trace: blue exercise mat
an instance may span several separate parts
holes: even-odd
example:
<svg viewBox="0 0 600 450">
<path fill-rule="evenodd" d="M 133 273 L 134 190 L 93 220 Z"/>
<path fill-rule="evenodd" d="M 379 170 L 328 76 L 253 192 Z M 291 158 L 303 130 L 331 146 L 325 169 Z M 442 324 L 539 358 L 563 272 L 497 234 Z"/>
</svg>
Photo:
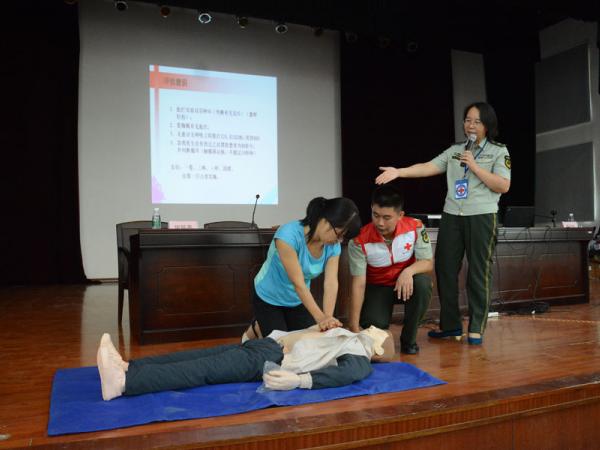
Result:
<svg viewBox="0 0 600 450">
<path fill-rule="evenodd" d="M 401 391 L 444 384 L 444 382 L 407 363 L 373 363 L 373 373 L 364 380 L 342 387 L 325 389 L 257 392 L 259 382 L 210 385 L 196 388 L 117 398 L 108 402 L 102 400 L 99 374 L 96 367 L 88 367 L 57 370 L 53 381 L 48 429 L 48 436 L 113 429 L 155 422 L 211 417 L 242 413 L 274 406 L 290 406 L 364 395 Z"/>
</svg>

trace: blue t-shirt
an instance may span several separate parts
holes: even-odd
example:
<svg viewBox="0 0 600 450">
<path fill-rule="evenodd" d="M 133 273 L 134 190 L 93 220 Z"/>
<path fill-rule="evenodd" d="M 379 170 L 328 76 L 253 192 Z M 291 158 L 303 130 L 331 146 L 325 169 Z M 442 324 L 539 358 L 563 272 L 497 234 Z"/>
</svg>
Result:
<svg viewBox="0 0 600 450">
<path fill-rule="evenodd" d="M 317 277 L 323 272 L 329 258 L 340 255 L 341 247 L 339 243 L 331 245 L 325 245 L 320 258 L 314 258 L 310 253 L 305 238 L 303 225 L 298 221 L 293 221 L 279 227 L 275 234 L 268 251 L 267 258 L 254 280 L 255 289 L 258 295 L 263 301 L 276 306 L 293 307 L 299 305 L 301 301 L 294 288 L 281 261 L 278 250 L 275 245 L 275 240 L 280 239 L 295 250 L 303 273 L 306 285 L 310 287 L 310 280 Z"/>
</svg>

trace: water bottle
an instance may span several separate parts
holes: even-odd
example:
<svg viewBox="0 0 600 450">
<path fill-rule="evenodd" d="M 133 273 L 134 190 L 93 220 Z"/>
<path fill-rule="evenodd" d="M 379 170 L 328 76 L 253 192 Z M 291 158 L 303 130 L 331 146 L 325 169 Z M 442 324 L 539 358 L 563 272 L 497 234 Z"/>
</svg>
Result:
<svg viewBox="0 0 600 450">
<path fill-rule="evenodd" d="M 161 227 L 161 219 L 160 215 L 159 208 L 154 208 L 153 214 L 152 217 L 152 229 L 160 229 Z"/>
<path fill-rule="evenodd" d="M 575 222 L 574 214 L 573 213 L 569 213 L 568 220 L 570 222 Z"/>
</svg>

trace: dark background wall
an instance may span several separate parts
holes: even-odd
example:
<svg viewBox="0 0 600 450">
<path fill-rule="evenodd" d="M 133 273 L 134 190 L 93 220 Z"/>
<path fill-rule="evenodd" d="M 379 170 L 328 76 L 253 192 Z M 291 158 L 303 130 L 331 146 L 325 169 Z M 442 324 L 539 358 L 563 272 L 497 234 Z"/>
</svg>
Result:
<svg viewBox="0 0 600 450">
<path fill-rule="evenodd" d="M 488 102 L 494 106 L 498 116 L 500 134 L 498 140 L 507 145 L 511 156 L 512 168 L 511 190 L 501 197 L 500 205 L 534 205 L 535 191 L 535 158 L 536 146 L 535 123 L 535 65 L 539 58 L 539 44 L 538 33 L 529 24 L 533 17 L 522 17 L 514 23 L 497 24 L 486 45 L 484 57 Z"/>
<path fill-rule="evenodd" d="M 341 59 L 342 176 L 343 195 L 353 199 L 359 205 L 363 222 L 370 219 L 370 196 L 380 166 L 404 166 L 429 160 L 437 155 L 454 140 L 450 46 L 441 40 L 441 45 L 433 45 L 424 41 L 414 42 L 419 47 L 408 50 L 401 44 L 382 49 L 375 42 L 363 40 L 353 44 L 342 41 Z M 445 186 L 444 176 L 425 180 L 398 180 L 394 182 L 406 191 L 406 210 L 410 212 L 440 212 L 443 202 Z"/>
<path fill-rule="evenodd" d="M 561 212 L 559 220 L 563 219 L 572 212 L 577 220 L 582 220 L 589 217 L 594 217 L 594 199 L 593 195 L 594 183 L 593 147 L 592 143 L 584 143 L 565 148 L 560 148 L 539 152 L 536 156 L 536 172 L 543 174 L 543 178 L 537 180 L 536 187 L 536 210 L 539 215 L 547 215 L 549 211 L 558 208 Z"/>
<path fill-rule="evenodd" d="M 548 217 L 553 210 L 559 221 L 566 220 L 570 212 L 578 222 L 594 220 L 597 201 L 599 193 L 594 178 L 594 160 L 598 161 L 600 137 L 598 130 L 598 115 L 591 113 L 597 111 L 596 105 L 600 98 L 594 91 L 595 86 L 593 81 L 590 92 L 590 74 L 597 74 L 597 59 L 593 53 L 598 51 L 584 38 L 573 38 L 568 33 L 570 47 L 564 48 L 558 52 L 554 51 L 536 65 L 536 131 L 541 138 L 538 142 L 536 160 L 536 190 L 535 207 L 537 216 L 541 218 Z M 559 42 L 555 37 L 567 34 L 558 31 L 553 39 Z M 585 36 L 585 26 L 578 30 Z M 541 44 L 547 43 L 541 35 Z M 597 155 L 593 156 L 595 146 Z M 547 47 L 544 54 L 548 55 Z"/>
<path fill-rule="evenodd" d="M 370 220 L 370 195 L 379 166 L 401 167 L 428 161 L 446 149 L 454 140 L 453 99 L 450 52 L 451 48 L 482 53 L 484 58 L 487 101 L 495 107 L 498 116 L 500 132 L 498 140 L 507 145 L 511 155 L 513 168 L 511 190 L 501 198 L 501 205 L 533 205 L 535 188 L 535 109 L 534 68 L 539 56 L 537 32 L 529 27 L 526 18 L 511 20 L 505 16 L 504 20 L 481 22 L 482 32 L 473 33 L 466 24 L 447 27 L 432 22 L 426 33 L 413 33 L 410 42 L 400 38 L 384 49 L 377 39 L 363 39 L 351 44 L 343 39 L 341 57 L 343 194 L 358 202 L 363 221 Z M 394 182 L 405 191 L 407 213 L 441 213 L 446 191 L 445 175 L 424 179 L 398 180 Z"/>
</svg>

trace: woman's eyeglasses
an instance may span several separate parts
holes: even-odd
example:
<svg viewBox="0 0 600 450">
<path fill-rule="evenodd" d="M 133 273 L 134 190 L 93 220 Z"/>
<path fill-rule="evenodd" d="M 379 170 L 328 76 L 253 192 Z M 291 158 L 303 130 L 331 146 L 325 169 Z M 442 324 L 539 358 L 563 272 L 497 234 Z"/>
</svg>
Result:
<svg viewBox="0 0 600 450">
<path fill-rule="evenodd" d="M 338 233 L 338 232 L 334 226 L 328 221 L 329 224 L 337 238 L 338 242 L 342 242 L 344 240 L 344 236 L 345 232 Z"/>
<path fill-rule="evenodd" d="M 464 119 L 463 123 L 466 125 L 468 125 L 475 124 L 473 125 L 478 126 L 482 125 L 482 124 L 481 120 L 477 119 L 474 120 L 470 119 L 466 118 L 468 119 Z"/>
</svg>

